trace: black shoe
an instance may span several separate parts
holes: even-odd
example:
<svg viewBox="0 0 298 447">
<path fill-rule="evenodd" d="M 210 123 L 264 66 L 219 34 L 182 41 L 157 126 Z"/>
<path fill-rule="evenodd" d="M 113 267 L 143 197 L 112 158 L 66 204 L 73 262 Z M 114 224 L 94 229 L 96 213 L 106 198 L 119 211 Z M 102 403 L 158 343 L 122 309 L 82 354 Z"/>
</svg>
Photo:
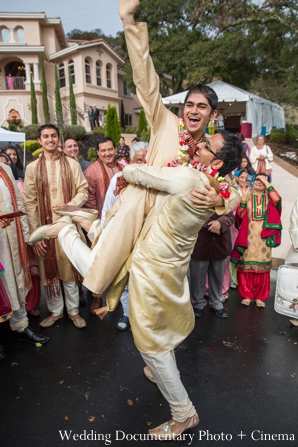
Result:
<svg viewBox="0 0 298 447">
<path fill-rule="evenodd" d="M 4 347 L 3 346 L 1 342 L 0 345 L 0 360 L 4 359 L 5 357 Z"/>
<path fill-rule="evenodd" d="M 228 315 L 224 309 L 215 309 L 214 311 L 216 315 L 222 318 L 228 318 Z"/>
<path fill-rule="evenodd" d="M 196 318 L 198 318 L 202 317 L 203 312 L 202 309 L 194 309 L 194 314 Z"/>
<path fill-rule="evenodd" d="M 24 331 L 20 332 L 14 331 L 12 336 L 14 340 L 27 342 L 31 344 L 35 344 L 37 343 L 44 344 L 48 342 L 48 337 L 45 336 L 37 333 L 32 330 L 33 329 L 28 326 L 27 326 Z"/>
<path fill-rule="evenodd" d="M 130 326 L 129 319 L 127 316 L 123 315 L 119 320 L 116 327 L 120 330 L 123 331 L 127 330 Z"/>
</svg>

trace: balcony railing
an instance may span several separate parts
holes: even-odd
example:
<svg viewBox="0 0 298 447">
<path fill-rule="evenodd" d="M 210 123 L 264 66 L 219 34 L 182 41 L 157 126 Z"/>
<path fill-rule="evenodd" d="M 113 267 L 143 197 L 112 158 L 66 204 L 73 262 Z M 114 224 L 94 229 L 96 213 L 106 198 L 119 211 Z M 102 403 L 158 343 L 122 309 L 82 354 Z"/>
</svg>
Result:
<svg viewBox="0 0 298 447">
<path fill-rule="evenodd" d="M 24 90 L 26 89 L 25 84 L 26 78 L 24 77 L 8 77 L 0 76 L 0 90 Z"/>
</svg>

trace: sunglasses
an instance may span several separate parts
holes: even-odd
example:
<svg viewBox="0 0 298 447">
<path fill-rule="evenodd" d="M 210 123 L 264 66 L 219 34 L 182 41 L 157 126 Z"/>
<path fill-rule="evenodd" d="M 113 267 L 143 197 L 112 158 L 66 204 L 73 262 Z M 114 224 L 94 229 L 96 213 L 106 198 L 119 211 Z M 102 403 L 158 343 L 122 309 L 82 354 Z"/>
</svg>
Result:
<svg viewBox="0 0 298 447">
<path fill-rule="evenodd" d="M 204 146 L 204 147 L 208 152 L 212 153 L 214 157 L 220 160 L 222 160 L 217 154 L 213 152 L 208 144 L 207 143 L 209 142 L 206 142 Z M 199 156 L 198 150 L 197 149 L 196 154 Z"/>
</svg>

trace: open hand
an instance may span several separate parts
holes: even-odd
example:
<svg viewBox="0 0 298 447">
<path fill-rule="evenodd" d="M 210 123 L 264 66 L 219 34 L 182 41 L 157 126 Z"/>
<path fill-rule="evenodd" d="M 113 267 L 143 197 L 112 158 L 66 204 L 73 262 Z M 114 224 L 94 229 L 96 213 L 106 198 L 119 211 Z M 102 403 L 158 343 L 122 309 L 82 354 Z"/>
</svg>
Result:
<svg viewBox="0 0 298 447">
<path fill-rule="evenodd" d="M 41 241 L 34 243 L 33 248 L 33 249 L 35 253 L 38 257 L 42 257 L 46 256 L 47 252 L 46 248 L 46 244 L 45 241 Z"/>
</svg>

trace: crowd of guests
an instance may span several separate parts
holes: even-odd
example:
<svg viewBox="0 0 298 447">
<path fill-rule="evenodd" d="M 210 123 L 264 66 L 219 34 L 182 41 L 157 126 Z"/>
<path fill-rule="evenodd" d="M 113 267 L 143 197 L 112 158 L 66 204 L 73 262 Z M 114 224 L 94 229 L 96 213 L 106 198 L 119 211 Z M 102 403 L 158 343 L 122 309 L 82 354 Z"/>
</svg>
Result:
<svg viewBox="0 0 298 447">
<path fill-rule="evenodd" d="M 85 328 L 86 322 L 79 314 L 79 305 L 85 304 L 81 291 L 81 278 L 68 260 L 56 241 L 40 241 L 32 246 L 26 245 L 29 234 L 44 223 L 55 222 L 59 217 L 54 213 L 68 204 L 96 210 L 103 226 L 106 214 L 116 201 L 118 185 L 123 181 L 121 170 L 130 163 L 145 163 L 149 144 L 133 139 L 131 149 L 121 136 L 118 147 L 110 138 L 103 137 L 98 141 L 97 148 L 98 161 L 92 163 L 79 158 L 79 145 L 74 139 L 67 139 L 62 146 L 58 130 L 54 125 L 40 126 L 38 138 L 43 150 L 43 156 L 28 165 L 25 178 L 23 164 L 18 150 L 12 145 L 0 152 L 1 173 L 0 182 L 2 199 L 1 215 L 22 211 L 27 214 L 19 218 L 9 217 L 0 219 L 2 248 L 0 285 L 1 289 L 1 321 L 9 320 L 15 338 L 33 343 L 37 342 L 44 343 L 48 341 L 46 336 L 35 333 L 28 325 L 27 313 L 39 317 L 40 285 L 44 286 L 49 315 L 40 322 L 41 327 L 49 327 L 64 316 L 64 302 L 69 317 L 77 328 Z M 249 306 L 254 299 L 257 306 L 263 309 L 270 292 L 271 249 L 280 243 L 281 219 L 281 198 L 270 182 L 272 175 L 271 163 L 273 155 L 263 136 L 258 137 L 256 146 L 250 148 L 240 133 L 239 138 L 243 148 L 241 164 L 230 176 L 230 181 L 240 194 L 240 200 L 236 209 L 228 214 L 211 216 L 200 230 L 190 263 L 188 276 L 192 306 L 196 317 L 200 318 L 207 303 L 221 319 L 229 317 L 223 305 L 229 298 L 229 287 L 237 288 L 244 306 Z M 116 327 L 120 330 L 129 329 L 129 291 L 127 286 L 121 298 L 123 314 Z M 102 305 L 102 298 L 94 293 L 90 311 L 93 315 Z M 86 233 L 81 229 L 81 236 L 86 242 Z M 0 357 L 4 358 L 4 352 L 1 346 Z"/>
</svg>

